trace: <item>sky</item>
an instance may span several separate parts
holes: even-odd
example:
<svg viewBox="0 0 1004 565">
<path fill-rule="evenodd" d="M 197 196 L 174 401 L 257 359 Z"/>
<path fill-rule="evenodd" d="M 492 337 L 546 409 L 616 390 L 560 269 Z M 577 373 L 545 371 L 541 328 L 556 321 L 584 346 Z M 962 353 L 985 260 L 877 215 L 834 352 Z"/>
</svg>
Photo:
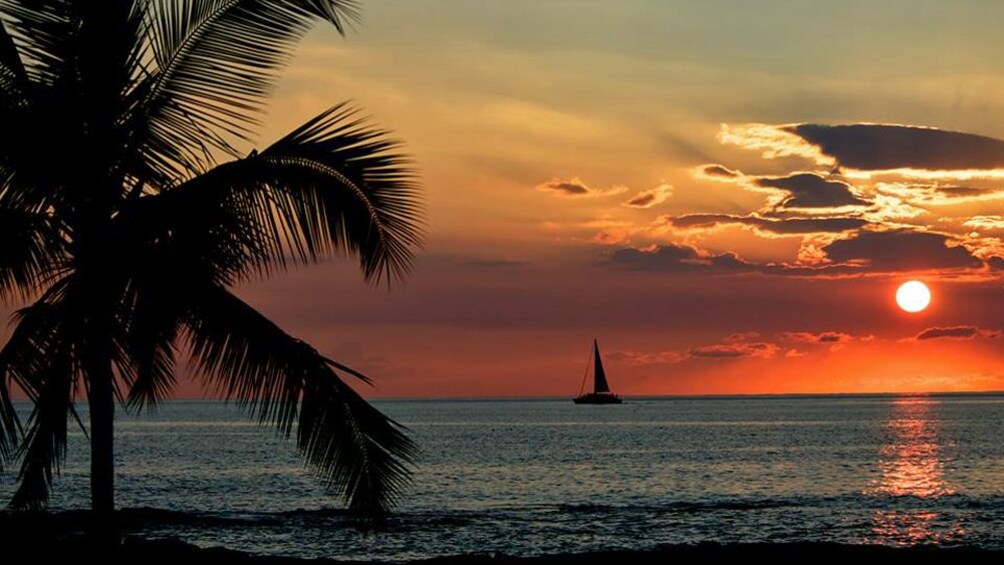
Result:
<svg viewBox="0 0 1004 565">
<path fill-rule="evenodd" d="M 1004 4 L 991 1 L 860 1 L 590 0 L 385 0 L 363 2 L 363 22 L 345 38 L 320 28 L 304 41 L 276 93 L 261 136 L 262 146 L 333 104 L 350 98 L 403 141 L 420 169 L 427 201 L 427 238 L 411 277 L 391 288 L 367 286 L 353 264 L 338 259 L 240 289 L 240 294 L 294 334 L 376 379 L 369 397 L 571 396 L 578 392 L 593 338 L 599 339 L 612 389 L 624 395 L 1004 390 L 1004 140 L 1004 70 L 998 24 L 1004 16 Z M 895 288 L 910 278 L 925 281 L 934 293 L 930 309 L 910 315 L 895 307 Z M 198 385 L 185 384 L 181 396 L 200 395 Z"/>
</svg>

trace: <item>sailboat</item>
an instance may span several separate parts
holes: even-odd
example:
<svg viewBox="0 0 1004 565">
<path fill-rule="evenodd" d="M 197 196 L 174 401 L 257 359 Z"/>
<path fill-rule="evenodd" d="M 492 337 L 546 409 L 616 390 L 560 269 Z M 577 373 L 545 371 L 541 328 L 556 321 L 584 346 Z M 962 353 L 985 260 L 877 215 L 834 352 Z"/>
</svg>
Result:
<svg viewBox="0 0 1004 565">
<path fill-rule="evenodd" d="M 597 341 L 594 339 L 593 357 L 592 362 L 594 381 L 594 387 L 593 392 L 583 393 L 586 379 L 588 375 L 589 364 L 587 364 L 586 373 L 583 378 L 583 382 L 580 388 L 580 395 L 574 399 L 574 404 L 621 404 L 622 400 L 616 395 L 611 392 L 607 381 L 600 354 Z"/>
</svg>

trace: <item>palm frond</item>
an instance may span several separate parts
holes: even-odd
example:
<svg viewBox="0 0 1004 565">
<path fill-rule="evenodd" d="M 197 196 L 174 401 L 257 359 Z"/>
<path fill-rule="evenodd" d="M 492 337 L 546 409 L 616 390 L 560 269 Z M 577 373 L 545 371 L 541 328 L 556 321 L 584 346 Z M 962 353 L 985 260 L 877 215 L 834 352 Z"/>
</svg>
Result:
<svg viewBox="0 0 1004 565">
<path fill-rule="evenodd" d="M 193 306 L 188 326 L 190 346 L 195 362 L 225 398 L 234 400 L 264 423 L 273 423 L 284 435 L 291 435 L 295 425 L 298 446 L 310 469 L 322 478 L 329 489 L 344 496 L 353 511 L 370 514 L 385 512 L 393 506 L 409 481 L 411 464 L 418 453 L 416 447 L 404 433 L 402 427 L 376 410 L 339 378 L 334 366 L 308 344 L 291 336 L 226 289 L 212 287 L 204 289 L 199 302 Z"/>
<path fill-rule="evenodd" d="M 73 372 L 65 355 L 51 358 L 45 374 L 36 376 L 41 386 L 28 422 L 28 428 L 20 456 L 22 461 L 18 478 L 19 484 L 10 506 L 18 510 L 41 510 L 47 505 L 53 477 L 58 473 L 66 452 L 67 426 L 68 415 L 73 412 Z"/>
<path fill-rule="evenodd" d="M 73 387 L 74 371 L 71 365 L 69 350 L 72 346 L 72 341 L 65 331 L 66 312 L 60 308 L 65 281 L 60 281 L 52 286 L 41 298 L 30 306 L 19 310 L 15 317 L 15 326 L 8 340 L 0 351 L 0 381 L 14 383 L 32 400 L 34 407 L 28 421 L 27 433 L 15 455 L 20 456 L 22 461 L 19 477 L 20 484 L 11 505 L 18 509 L 40 509 L 46 505 L 52 478 L 65 454 L 67 416 L 73 412 Z M 13 412 L 3 431 L 15 439 L 20 439 L 21 423 Z"/>
<path fill-rule="evenodd" d="M 311 255 L 344 251 L 358 256 L 365 276 L 369 279 L 393 278 L 403 276 L 412 266 L 414 248 L 421 246 L 424 209 L 420 197 L 420 187 L 409 159 L 397 152 L 402 144 L 389 137 L 387 131 L 372 125 L 350 104 L 343 103 L 319 115 L 263 151 L 259 158 L 269 165 L 263 176 L 272 186 L 281 188 L 295 201 L 317 200 L 316 209 L 292 210 L 296 205 L 284 207 L 291 212 L 297 212 L 299 238 Z"/>
<path fill-rule="evenodd" d="M 73 0 L 0 0 L 0 14 L 18 52 L 25 72 L 32 81 L 44 84 L 52 84 L 61 79 L 66 61 L 72 56 L 71 43 L 65 40 L 72 35 L 74 24 L 71 17 L 73 10 Z"/>
<path fill-rule="evenodd" d="M 9 100 L 14 99 L 17 93 L 25 88 L 28 80 L 27 73 L 13 38 L 9 33 L 6 26 L 0 17 L 0 99 L 7 105 Z"/>
<path fill-rule="evenodd" d="M 343 32 L 346 23 L 357 17 L 355 1 L 347 0 L 153 0 L 148 7 L 151 51 L 154 67 L 137 90 L 136 112 L 147 122 L 147 140 L 142 150 L 150 161 L 177 170 L 209 167 L 214 150 L 237 157 L 232 141 L 248 140 L 281 70 L 289 60 L 297 43 L 318 19 L 325 18 Z M 179 157 L 186 157 L 195 162 L 178 162 Z"/>
<path fill-rule="evenodd" d="M 5 302 L 15 299 L 25 299 L 33 294 L 58 272 L 64 259 L 63 242 L 48 216 L 37 209 L 26 211 L 0 207 L 0 302 Z"/>
<path fill-rule="evenodd" d="M 181 328 L 182 314 L 181 286 L 175 283 L 176 275 L 167 271 L 173 266 L 169 264 L 154 265 L 158 257 L 151 257 L 152 261 L 140 262 L 133 265 L 134 277 L 128 289 L 119 319 L 124 322 L 116 346 L 119 353 L 114 357 L 121 360 L 116 366 L 128 389 L 126 407 L 141 410 L 146 407 L 158 404 L 169 396 L 175 385 L 176 342 Z"/>
<path fill-rule="evenodd" d="M 13 461 L 21 430 L 21 424 L 10 394 L 9 381 L 4 370 L 0 366 L 0 473 L 5 472 L 8 463 Z"/>
<path fill-rule="evenodd" d="M 324 113 L 258 154 L 224 164 L 162 194 L 141 198 L 124 207 L 119 220 L 128 239 L 176 247 L 170 256 L 202 261 L 187 265 L 185 272 L 208 273 L 220 284 L 230 285 L 253 276 L 263 276 L 291 261 L 305 263 L 342 252 L 357 257 L 367 280 L 401 277 L 411 266 L 414 249 L 421 244 L 422 214 L 420 189 L 407 159 L 395 151 L 400 145 L 359 117 L 348 105 L 342 105 Z"/>
</svg>

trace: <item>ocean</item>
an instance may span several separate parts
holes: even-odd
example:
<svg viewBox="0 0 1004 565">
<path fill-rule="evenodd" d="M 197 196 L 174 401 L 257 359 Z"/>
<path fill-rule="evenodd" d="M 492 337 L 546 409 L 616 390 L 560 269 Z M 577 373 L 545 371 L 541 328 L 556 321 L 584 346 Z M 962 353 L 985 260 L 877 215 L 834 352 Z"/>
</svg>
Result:
<svg viewBox="0 0 1004 565">
<path fill-rule="evenodd" d="M 117 500 L 119 507 L 170 509 L 172 518 L 151 521 L 137 536 L 179 538 L 202 546 L 218 546 L 264 554 L 353 559 L 403 560 L 469 553 L 527 555 L 627 548 L 644 549 L 667 543 L 820 541 L 892 545 L 939 544 L 1004 549 L 1004 395 L 640 398 L 618 406 L 575 406 L 568 399 L 379 401 L 379 408 L 409 427 L 423 452 L 413 484 L 394 516 L 380 530 L 365 532 L 351 526 L 339 506 L 303 468 L 291 443 L 243 417 L 236 408 L 217 402 L 170 402 L 143 416 L 120 416 L 117 422 Z M 67 462 L 52 494 L 54 511 L 87 507 L 87 440 L 74 430 Z M 0 496 L 10 497 L 14 478 L 7 474 L 0 483 Z"/>
</svg>

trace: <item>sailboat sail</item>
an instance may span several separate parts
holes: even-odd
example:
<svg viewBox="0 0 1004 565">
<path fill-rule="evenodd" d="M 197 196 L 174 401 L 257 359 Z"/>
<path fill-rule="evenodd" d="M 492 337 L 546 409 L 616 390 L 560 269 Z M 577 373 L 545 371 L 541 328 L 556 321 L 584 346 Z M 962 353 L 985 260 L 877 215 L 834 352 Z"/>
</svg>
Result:
<svg viewBox="0 0 1004 565">
<path fill-rule="evenodd" d="M 573 399 L 575 404 L 621 404 L 622 400 L 615 394 L 611 392 L 601 358 L 597 340 L 594 340 L 594 347 L 592 356 L 587 364 L 585 372 L 583 373 L 579 396 Z M 593 391 L 589 392 L 583 393 L 587 382 L 590 365 L 593 371 Z"/>
<path fill-rule="evenodd" d="M 594 339 L 594 393 L 609 393 L 610 389 L 606 379 L 606 377 L 597 343 Z"/>
</svg>

